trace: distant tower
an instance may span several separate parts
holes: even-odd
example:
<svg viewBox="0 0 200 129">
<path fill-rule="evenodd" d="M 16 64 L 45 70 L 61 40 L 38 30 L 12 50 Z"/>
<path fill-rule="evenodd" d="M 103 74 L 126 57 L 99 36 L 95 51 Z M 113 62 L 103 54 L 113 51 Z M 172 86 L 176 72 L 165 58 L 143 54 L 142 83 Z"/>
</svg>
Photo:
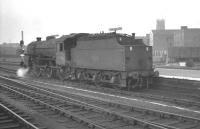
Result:
<svg viewBox="0 0 200 129">
<path fill-rule="evenodd" d="M 165 30 L 165 20 L 164 19 L 160 19 L 156 21 L 156 30 Z"/>
</svg>

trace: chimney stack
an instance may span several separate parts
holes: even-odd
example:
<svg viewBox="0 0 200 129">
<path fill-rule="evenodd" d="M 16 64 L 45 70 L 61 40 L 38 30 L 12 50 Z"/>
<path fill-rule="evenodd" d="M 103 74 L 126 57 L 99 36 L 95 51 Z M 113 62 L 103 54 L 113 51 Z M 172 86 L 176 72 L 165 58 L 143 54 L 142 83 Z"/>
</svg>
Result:
<svg viewBox="0 0 200 129">
<path fill-rule="evenodd" d="M 36 40 L 37 41 L 41 41 L 41 37 L 37 37 Z"/>
<path fill-rule="evenodd" d="M 23 31 L 21 31 L 22 40 L 23 42 Z"/>
</svg>

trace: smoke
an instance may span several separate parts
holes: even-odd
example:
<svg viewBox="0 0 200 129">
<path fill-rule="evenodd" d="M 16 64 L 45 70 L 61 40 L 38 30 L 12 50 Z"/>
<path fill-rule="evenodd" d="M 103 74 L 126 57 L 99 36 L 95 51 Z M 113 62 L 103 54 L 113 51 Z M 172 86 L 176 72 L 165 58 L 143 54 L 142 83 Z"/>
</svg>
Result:
<svg viewBox="0 0 200 129">
<path fill-rule="evenodd" d="M 17 76 L 20 77 L 25 77 L 27 73 L 29 70 L 28 68 L 19 68 L 17 71 Z"/>
</svg>

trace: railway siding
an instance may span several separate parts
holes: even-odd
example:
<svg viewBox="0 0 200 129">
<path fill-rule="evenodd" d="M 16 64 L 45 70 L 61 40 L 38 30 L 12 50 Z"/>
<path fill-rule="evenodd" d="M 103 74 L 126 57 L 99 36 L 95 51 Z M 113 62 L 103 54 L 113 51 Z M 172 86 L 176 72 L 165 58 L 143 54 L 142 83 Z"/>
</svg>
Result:
<svg viewBox="0 0 200 129">
<path fill-rule="evenodd" d="M 174 113 L 176 114 L 183 115 L 190 117 L 200 118 L 199 111 L 187 109 L 188 108 L 177 107 L 173 105 L 166 105 L 162 103 L 157 103 L 153 101 L 147 101 L 143 99 L 137 99 L 133 98 L 125 97 L 109 94 L 98 92 L 81 89 L 72 87 L 62 86 L 64 85 L 52 84 L 54 85 L 49 84 L 45 86 L 49 88 L 51 88 L 50 87 L 61 92 L 69 93 L 72 94 L 72 93 L 78 95 L 93 98 L 99 99 L 100 100 L 112 102 L 119 103 L 123 105 L 127 105 L 131 107 L 136 107 L 134 106 L 146 108 L 154 110 L 158 110 L 158 111 Z M 40 82 L 40 83 L 37 84 L 36 81 L 34 85 L 41 86 L 41 84 L 44 88 L 45 84 Z M 27 84 L 21 81 L 16 81 L 16 82 L 24 84 Z"/>
<path fill-rule="evenodd" d="M 175 121 L 172 119 L 172 123 L 170 123 L 168 127 L 167 125 L 163 126 L 169 128 L 174 128 L 174 126 L 170 126 L 172 124 L 172 125 L 175 124 L 177 126 L 181 126 L 181 124 L 178 122 L 180 119 L 180 122 L 182 122 L 182 127 L 186 126 L 190 127 L 197 126 L 193 124 L 194 120 L 196 124 L 198 124 L 200 120 L 200 119 L 198 119 L 194 117 L 187 117 L 182 115 L 178 115 L 173 113 L 159 112 L 154 109 L 155 110 L 151 110 L 135 106 L 131 106 L 131 108 L 133 111 L 136 110 L 138 111 L 139 110 L 144 113 L 144 115 L 150 114 L 154 114 L 154 116 L 157 112 L 159 114 L 161 118 L 176 118 L 178 121 Z M 134 112 L 126 112 L 128 113 L 124 116 L 123 114 L 119 113 L 115 114 L 117 113 L 113 111 L 114 112 L 111 112 L 112 115 L 116 115 L 120 117 L 123 117 L 127 119 L 133 119 L 135 115 L 134 113 L 133 116 L 128 116 L 130 115 Z M 108 102 L 110 103 L 118 106 L 121 104 L 116 104 L 116 100 L 114 104 L 114 102 Z M 35 94 L 35 92 L 29 92 L 26 94 Z M 144 122 L 148 116 L 146 117 L 140 118 L 140 120 L 141 122 L 141 119 L 145 119 Z M 115 99 L 119 99 L 121 97 L 117 96 L 118 97 L 116 98 L 116 96 L 112 96 L 115 97 Z M 157 120 L 154 118 L 150 117 L 150 119 Z M 76 102 L 82 104 L 82 105 L 84 104 L 80 102 Z M 85 89 L 83 92 L 87 92 Z M 150 122 L 153 124 L 154 124 L 154 122 Z M 158 124 L 162 126 L 164 125 L 160 124 Z M 38 92 L 39 92 L 39 90 L 35 91 Z M 30 88 L 30 84 L 28 87 Z M 52 100 L 55 96 L 52 98 L 51 98 Z M 137 118 L 138 120 L 137 116 L 134 120 Z M 103 100 L 104 102 L 106 101 L 104 100 Z M 145 106 L 145 105 L 146 104 L 142 105 Z M 168 123 L 170 120 L 168 121 L 167 119 Z M 155 102 L 154 104 L 156 105 Z M 129 118 L 126 117 L 131 117 Z M 20 83 L 22 83 L 21 81 Z M 48 95 L 50 95 L 49 93 Z M 38 96 L 37 94 L 36 96 Z M 79 98 L 81 98 L 80 96 Z M 91 96 L 90 98 L 92 98 Z M 137 111 L 136 113 L 138 113 Z M 180 125 L 178 125 L 179 123 Z M 41 92 L 41 89 L 40 90 Z"/>
<path fill-rule="evenodd" d="M 15 108 L 15 107 L 0 99 L 0 104 L 1 102 L 0 107 L 0 126 L 2 129 L 11 128 L 16 128 L 27 129 L 25 128 L 34 129 L 45 129 L 45 128 L 40 126 L 40 127 L 35 126 L 35 125 L 28 121 L 30 121 L 33 119 L 29 117 L 29 116 Z"/>
<path fill-rule="evenodd" d="M 41 84 L 44 88 L 44 85 L 46 88 L 50 88 L 50 87 L 56 91 L 63 92 L 63 94 L 67 93 L 69 94 L 73 94 L 90 98 L 93 98 L 98 100 L 105 101 L 112 103 L 117 103 L 131 107 L 140 107 L 158 111 L 172 113 L 179 115 L 184 115 L 188 117 L 192 117 L 200 119 L 200 111 L 196 110 L 192 110 L 187 108 L 177 107 L 173 105 L 167 105 L 163 103 L 157 103 L 153 101 L 147 101 L 143 99 L 138 99 L 132 98 L 109 94 L 98 92 L 87 90 L 71 87 L 55 84 L 49 84 L 45 86 L 43 83 L 35 83 L 34 85 L 40 86 Z"/>
<path fill-rule="evenodd" d="M 92 98 L 98 101 L 107 102 L 116 107 L 124 107 L 134 111 L 140 111 L 144 113 L 144 115 L 149 114 L 160 115 L 161 118 L 173 118 L 173 117 L 183 122 L 182 124 L 188 122 L 188 128 L 189 128 L 193 125 L 193 121 L 194 122 L 198 124 L 200 120 L 200 111 L 198 110 L 193 110 L 188 108 L 178 107 L 174 105 L 170 105 L 153 101 L 148 101 L 144 99 L 140 99 L 128 97 L 124 97 L 117 95 L 110 94 L 98 92 L 82 89 L 67 86 L 56 84 L 47 84 L 40 82 L 35 82 L 35 84 L 30 83 L 32 84 L 25 83 L 21 81 L 14 80 L 16 84 L 17 83 L 25 85 L 34 86 L 40 87 L 41 85 L 45 90 L 47 87 L 53 89 L 52 92 L 56 92 L 62 94 L 73 94 L 78 97 L 81 98 L 85 97 L 88 98 Z M 131 112 L 127 112 L 124 114 L 113 112 L 111 111 L 112 107 L 109 112 L 111 113 L 111 115 L 117 116 L 121 118 L 131 119 L 133 119 L 133 117 L 128 118 L 128 115 L 131 115 Z M 181 127 L 181 123 L 177 122 L 172 121 L 169 125 L 180 124 Z M 166 126 L 164 127 L 171 128 L 175 128 L 172 126 Z M 140 121 L 145 118 L 140 118 L 142 119 L 136 119 Z M 172 82 L 172 83 L 176 84 L 177 82 L 176 81 Z M 148 119 L 152 119 L 154 120 L 155 119 L 151 117 Z M 145 116 L 146 119 L 149 116 Z M 78 117 L 74 118 L 78 120 Z M 135 117 L 133 121 L 136 121 Z M 161 112 L 157 114 L 156 113 L 156 112 Z M 13 79 L 9 79 L 11 80 L 13 81 Z M 83 120 L 79 120 L 77 121 L 81 121 Z M 177 88 L 179 87 L 174 86 Z M 104 112 L 108 112 L 108 109 L 107 111 Z M 163 126 L 162 124 L 159 125 Z M 117 111 L 121 112 L 118 110 L 117 110 Z M 124 112 L 124 110 L 121 111 Z M 146 121 L 147 120 L 143 121 L 146 122 Z M 154 124 L 154 122 L 151 123 Z M 183 124 L 182 127 L 184 127 Z M 196 82 L 195 85 L 196 87 Z"/>
<path fill-rule="evenodd" d="M 38 104 L 43 106 L 44 109 L 44 107 L 49 108 L 54 111 L 60 114 L 63 114 L 68 117 L 72 119 L 81 122 L 79 123 L 84 123 L 93 128 L 103 129 L 110 128 L 121 127 L 123 128 L 121 129 L 126 129 L 126 127 L 135 127 L 140 126 L 140 128 L 157 129 L 166 129 L 165 127 L 159 126 L 155 124 L 149 123 L 148 122 L 132 118 L 131 121 L 134 121 L 130 123 L 127 120 L 119 119 L 118 116 L 114 116 L 113 113 L 110 117 L 107 113 L 109 112 L 103 113 L 98 113 L 96 117 L 98 117 L 97 120 L 99 124 L 99 122 L 103 125 L 100 125 L 96 123 L 93 122 L 95 118 L 87 118 L 87 119 L 80 114 L 87 114 L 88 111 L 92 112 L 91 111 L 93 110 L 85 110 L 81 105 L 80 108 L 77 104 L 73 105 L 72 105 L 68 103 L 59 103 L 61 100 L 53 100 L 53 98 L 45 97 L 44 96 L 42 97 L 36 94 L 34 96 L 32 91 L 32 95 L 27 93 L 33 97 L 27 96 L 29 95 L 23 94 L 26 92 L 21 93 L 18 91 L 16 91 L 11 88 L 6 88 L 5 86 L 1 86 L 3 87 L 10 91 L 11 91 L 14 93 L 29 99 L 29 100 L 33 101 Z M 61 107 L 55 106 L 52 105 L 59 105 L 61 104 Z M 99 119 L 99 117 L 101 118 L 105 118 L 103 119 Z M 122 127 L 124 127 L 125 125 L 125 128 Z M 63 106 L 64 104 L 64 108 Z"/>
</svg>

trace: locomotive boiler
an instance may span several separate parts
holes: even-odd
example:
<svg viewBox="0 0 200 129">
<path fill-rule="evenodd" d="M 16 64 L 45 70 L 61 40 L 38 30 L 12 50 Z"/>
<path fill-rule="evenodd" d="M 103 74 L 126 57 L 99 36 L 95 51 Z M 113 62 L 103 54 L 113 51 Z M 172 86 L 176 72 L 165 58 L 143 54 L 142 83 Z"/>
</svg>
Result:
<svg viewBox="0 0 200 129">
<path fill-rule="evenodd" d="M 68 79 L 73 80 L 88 81 L 93 82 L 96 84 L 110 84 L 116 87 L 125 87 L 129 89 L 136 87 L 149 86 L 154 75 L 154 71 L 152 63 L 152 47 L 148 46 L 143 43 L 142 39 L 135 39 L 135 34 L 129 35 L 126 34 L 110 33 L 90 34 L 84 33 L 65 35 L 59 38 L 55 38 L 55 36 L 49 36 L 45 41 L 41 41 L 41 39 L 37 37 L 37 41 L 30 43 L 27 47 L 27 64 L 37 76 L 56 77 L 60 78 L 61 80 Z"/>
</svg>

